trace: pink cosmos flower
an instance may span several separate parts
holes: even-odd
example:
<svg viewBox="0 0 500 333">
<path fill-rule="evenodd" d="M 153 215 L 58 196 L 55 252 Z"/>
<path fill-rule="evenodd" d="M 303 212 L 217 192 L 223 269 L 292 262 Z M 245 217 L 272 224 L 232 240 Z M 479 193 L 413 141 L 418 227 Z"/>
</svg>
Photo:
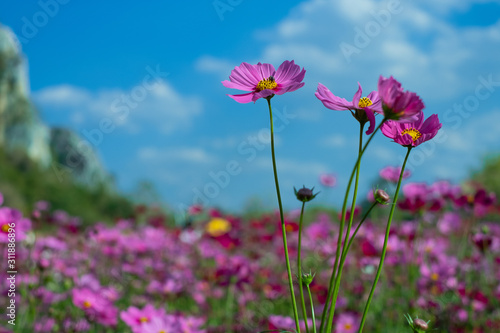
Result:
<svg viewBox="0 0 500 333">
<path fill-rule="evenodd" d="M 118 309 L 107 299 L 99 293 L 86 288 L 78 289 L 72 289 L 72 298 L 74 305 L 84 310 L 87 316 L 88 316 L 97 322 L 105 326 L 113 326 L 117 324 Z"/>
<path fill-rule="evenodd" d="M 256 102 L 260 98 L 270 98 L 276 95 L 281 95 L 287 92 L 291 92 L 301 88 L 304 84 L 302 81 L 305 75 L 305 70 L 296 65 L 293 61 L 284 61 L 279 67 L 277 71 L 272 64 L 261 64 L 260 62 L 256 65 L 252 65 L 244 62 L 239 66 L 235 67 L 232 71 L 228 81 L 222 81 L 223 85 L 228 88 L 250 91 L 249 93 L 237 95 L 227 95 L 236 101 L 242 103 Z"/>
<path fill-rule="evenodd" d="M 381 178 L 388 181 L 388 182 L 397 183 L 399 180 L 400 175 L 401 171 L 401 167 L 399 167 L 387 166 L 380 171 L 379 174 Z M 411 173 L 409 170 L 405 170 L 403 174 L 403 179 L 410 177 Z"/>
<path fill-rule="evenodd" d="M 326 187 L 333 187 L 335 186 L 337 181 L 335 176 L 331 174 L 322 174 L 319 179 L 321 184 Z"/>
<path fill-rule="evenodd" d="M 15 234 L 15 241 L 17 242 L 25 240 L 28 232 L 31 230 L 31 220 L 22 217 L 22 213 L 15 209 L 7 207 L 0 207 L 0 243 L 7 243 L 9 240 L 9 230 L 13 229 Z"/>
<path fill-rule="evenodd" d="M 139 309 L 135 307 L 131 306 L 127 310 L 120 313 L 120 317 L 131 329 L 135 333 L 140 333 L 144 324 L 150 322 L 154 318 L 163 318 L 166 314 L 164 309 L 160 309 L 158 310 L 151 305 L 152 304 L 147 304 L 143 309 Z"/>
<path fill-rule="evenodd" d="M 148 333 L 169 332 L 179 332 L 180 330 L 178 326 L 178 322 L 176 321 L 174 316 L 167 315 L 163 317 L 153 317 L 150 322 L 145 323 L 142 327 L 141 333 Z"/>
<path fill-rule="evenodd" d="M 327 87 L 320 83 L 318 85 L 315 95 L 323 104 L 326 107 L 333 110 L 347 110 L 351 111 L 354 117 L 363 124 L 369 121 L 370 123 L 369 129 L 365 133 L 370 134 L 374 131 L 375 125 L 375 118 L 374 111 L 382 114 L 381 101 L 377 92 L 373 91 L 366 97 L 362 97 L 362 88 L 358 81 L 358 89 L 353 98 L 352 102 L 349 102 L 345 99 L 334 95 Z"/>
<path fill-rule="evenodd" d="M 359 319 L 355 315 L 347 313 L 343 313 L 338 316 L 338 319 L 335 325 L 335 332 L 338 333 L 353 333 L 357 331 L 359 326 Z"/>
<path fill-rule="evenodd" d="M 426 141 L 427 141 L 435 137 L 438 131 L 442 126 L 436 114 L 434 114 L 424 121 L 424 115 L 422 111 L 416 115 L 415 121 L 405 123 L 389 120 L 382 124 L 381 131 L 385 136 L 394 140 L 394 142 L 406 147 L 415 147 Z"/>
<path fill-rule="evenodd" d="M 385 78 L 381 75 L 378 82 L 378 92 L 379 96 L 382 101 L 382 105 L 384 116 L 388 119 L 398 120 L 402 122 L 410 121 L 414 120 L 414 116 L 418 115 L 425 106 L 419 96 L 415 92 L 404 91 L 400 83 L 391 76 L 390 78 Z"/>
</svg>

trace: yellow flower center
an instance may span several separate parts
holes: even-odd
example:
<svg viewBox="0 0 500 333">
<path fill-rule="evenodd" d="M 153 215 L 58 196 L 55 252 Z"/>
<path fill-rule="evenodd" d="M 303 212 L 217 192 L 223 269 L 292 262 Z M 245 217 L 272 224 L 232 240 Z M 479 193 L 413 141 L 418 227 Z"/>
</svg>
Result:
<svg viewBox="0 0 500 333">
<path fill-rule="evenodd" d="M 474 202 L 474 195 L 470 194 L 467 196 L 467 200 L 469 204 L 473 204 Z"/>
<path fill-rule="evenodd" d="M 6 223 L 7 224 L 3 224 L 1 228 L 2 232 L 8 233 L 8 229 L 10 228 L 8 224 Z"/>
<path fill-rule="evenodd" d="M 358 105 L 360 108 L 367 107 L 373 104 L 373 103 L 368 97 L 364 97 L 360 99 Z"/>
<path fill-rule="evenodd" d="M 435 273 L 432 273 L 431 278 L 431 280 L 436 281 L 439 279 L 439 274 Z"/>
<path fill-rule="evenodd" d="M 166 333 L 166 331 L 165 330 L 161 330 L 157 333 Z"/>
<path fill-rule="evenodd" d="M 150 320 L 146 317 L 141 317 L 140 320 L 141 323 L 146 322 L 147 322 Z"/>
<path fill-rule="evenodd" d="M 413 142 L 416 142 L 422 135 L 419 131 L 414 128 L 410 128 L 403 130 L 401 133 L 401 135 L 408 134 L 412 137 Z"/>
<path fill-rule="evenodd" d="M 344 327 L 346 330 L 350 330 L 352 327 L 352 325 L 348 323 L 344 325 Z"/>
<path fill-rule="evenodd" d="M 276 88 L 278 84 L 275 81 L 273 76 L 271 76 L 267 79 L 260 80 L 256 87 L 257 92 L 258 91 L 261 91 L 267 89 L 272 89 Z"/>
<path fill-rule="evenodd" d="M 86 308 L 89 308 L 93 305 L 88 301 L 84 301 L 83 305 L 85 309 Z"/>
<path fill-rule="evenodd" d="M 210 220 L 206 226 L 206 232 L 215 237 L 220 236 L 226 233 L 231 230 L 231 225 L 227 220 L 220 218 L 212 218 L 214 219 Z"/>
</svg>

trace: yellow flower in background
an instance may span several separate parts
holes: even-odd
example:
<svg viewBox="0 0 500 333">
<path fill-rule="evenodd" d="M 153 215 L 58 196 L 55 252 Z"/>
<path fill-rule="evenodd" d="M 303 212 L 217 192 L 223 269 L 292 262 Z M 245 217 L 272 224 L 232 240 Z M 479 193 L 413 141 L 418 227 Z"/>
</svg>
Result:
<svg viewBox="0 0 500 333">
<path fill-rule="evenodd" d="M 230 231 L 231 230 L 231 226 L 230 222 L 222 218 L 212 218 L 208 223 L 205 228 L 207 233 L 211 235 L 212 236 L 217 237 L 222 235 Z"/>
</svg>

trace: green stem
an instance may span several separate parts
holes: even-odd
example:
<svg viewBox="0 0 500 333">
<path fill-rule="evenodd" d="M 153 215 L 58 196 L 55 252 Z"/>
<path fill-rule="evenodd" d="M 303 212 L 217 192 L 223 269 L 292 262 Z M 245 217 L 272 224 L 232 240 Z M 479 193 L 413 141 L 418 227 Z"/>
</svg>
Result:
<svg viewBox="0 0 500 333">
<path fill-rule="evenodd" d="M 387 247 L 388 240 L 393 216 L 395 209 L 403 176 L 407 161 L 411 151 L 412 147 L 410 146 L 405 157 L 404 161 L 397 186 L 388 220 L 386 230 L 383 248 L 380 260 L 375 279 L 372 286 L 368 299 L 365 306 L 358 333 L 362 332 L 370 304 L 376 287 L 381 274 L 381 271 L 384 263 Z"/>
<path fill-rule="evenodd" d="M 327 324 L 327 332 L 331 332 L 333 324 L 333 321 L 340 284 L 343 268 L 347 252 L 346 251 L 348 240 L 350 236 L 350 232 L 352 225 L 357 196 L 359 180 L 360 167 L 361 155 L 363 150 L 362 148 L 363 130 L 364 124 L 360 123 L 358 157 L 356 167 L 356 174 L 353 197 L 352 200 L 350 216 L 343 245 L 340 263 L 338 267 L 338 271 L 335 278 L 335 284 L 333 294 L 332 302 Z"/>
<path fill-rule="evenodd" d="M 314 309 L 313 300 L 310 289 L 309 284 L 306 285 L 307 288 L 310 301 L 311 305 L 312 318 L 313 332 L 314 333 L 316 333 L 316 325 Z"/>
<path fill-rule="evenodd" d="M 344 198 L 342 210 L 341 220 L 339 233 L 337 243 L 336 256 L 334 265 L 330 279 L 329 283 L 329 287 L 327 295 L 327 299 L 323 311 L 321 321 L 320 332 L 323 332 L 323 328 L 325 323 L 326 316 L 332 296 L 334 281 L 340 257 L 340 248 L 342 240 L 343 230 L 345 222 L 346 210 L 348 197 L 354 176 L 357 169 L 358 163 L 372 139 L 382 125 L 387 119 L 385 117 L 382 121 L 374 131 L 365 144 L 363 149 L 359 155 L 351 174 L 346 191 Z"/>
<path fill-rule="evenodd" d="M 291 297 L 296 327 L 297 332 L 300 333 L 300 329 L 299 320 L 296 302 L 294 292 L 292 276 L 289 259 L 287 243 L 286 234 L 286 229 L 284 219 L 283 210 L 280 192 L 277 171 L 275 154 L 274 143 L 274 133 L 272 111 L 270 100 L 270 98 L 267 98 L 269 108 L 270 120 L 271 147 L 273 167 L 275 183 L 278 201 L 279 207 L 282 230 L 283 242 L 286 265 L 288 276 L 290 293 Z"/>
<path fill-rule="evenodd" d="M 305 200 L 302 204 L 302 205 L 299 223 L 298 246 L 297 260 L 297 264 L 299 284 L 301 303 L 304 321 L 305 321 L 305 329 L 307 333 L 309 333 L 309 330 L 307 320 L 307 315 L 305 302 L 303 288 L 301 260 L 301 247 L 303 219 L 304 210 L 305 204 Z"/>
</svg>

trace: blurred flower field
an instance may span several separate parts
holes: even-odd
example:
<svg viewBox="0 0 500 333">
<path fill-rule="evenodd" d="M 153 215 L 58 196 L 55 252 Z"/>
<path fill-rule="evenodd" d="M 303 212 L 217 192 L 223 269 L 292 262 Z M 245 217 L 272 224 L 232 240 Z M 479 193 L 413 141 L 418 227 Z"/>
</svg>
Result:
<svg viewBox="0 0 500 333">
<path fill-rule="evenodd" d="M 52 211 L 48 202 L 38 202 L 30 216 L 23 217 L 19 211 L 8 207 L 0 207 L 0 241 L 6 259 L 9 228 L 15 223 L 16 251 L 16 325 L 13 332 L 115 332 L 158 333 L 293 331 L 294 323 L 290 309 L 279 216 L 277 212 L 248 213 L 243 216 L 230 215 L 214 208 L 194 206 L 188 211 L 182 227 L 175 226 L 171 216 L 152 207 L 138 206 L 133 218 L 117 220 L 114 224 L 98 224 L 83 228 L 79 219 L 59 210 Z M 391 229 L 383 275 L 367 319 L 366 332 L 410 332 L 404 314 L 425 319 L 436 332 L 498 332 L 500 328 L 500 229 L 498 222 L 500 212 L 495 197 L 475 184 L 463 188 L 443 181 L 430 184 L 406 182 L 399 204 L 400 212 Z M 384 222 L 389 206 L 377 206 L 371 218 L 362 225 L 347 258 L 335 316 L 334 333 L 357 332 L 363 304 L 369 292 L 384 241 Z M 320 207 L 312 207 L 306 215 L 302 238 L 303 271 L 316 273 L 310 288 L 316 313 L 320 313 L 325 303 L 329 273 L 336 254 L 340 213 Z M 285 217 L 292 271 L 296 272 L 298 211 L 288 211 Z M 4 264 L 2 270 L 2 294 L 10 292 Z M 381 170 L 381 175 L 390 182 L 394 169 Z M 356 208 L 354 222 L 359 219 L 366 205 Z M 6 309 L 8 297 L 1 297 L 1 307 Z M 6 326 L 0 332 L 11 332 Z"/>
</svg>

